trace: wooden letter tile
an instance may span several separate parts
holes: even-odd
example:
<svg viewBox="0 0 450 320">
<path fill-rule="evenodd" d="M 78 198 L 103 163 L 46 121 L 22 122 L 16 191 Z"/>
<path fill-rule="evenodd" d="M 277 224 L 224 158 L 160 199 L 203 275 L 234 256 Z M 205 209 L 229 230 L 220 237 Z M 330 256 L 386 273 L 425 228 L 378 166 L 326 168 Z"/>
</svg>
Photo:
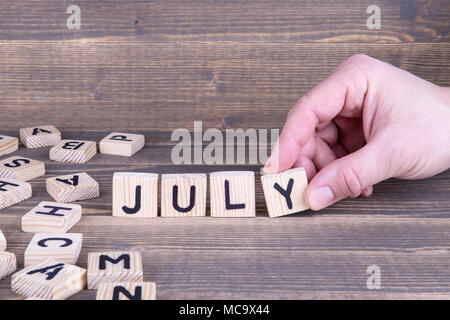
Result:
<svg viewBox="0 0 450 320">
<path fill-rule="evenodd" d="M 276 217 L 290 214 L 308 209 L 308 205 L 305 198 L 306 191 L 308 184 L 306 173 L 303 168 L 297 168 L 276 174 L 263 175 L 261 179 L 268 212 L 270 217 Z"/>
<path fill-rule="evenodd" d="M 146 173 L 120 172 L 114 173 L 113 182 L 113 216 L 118 217 L 157 217 L 158 207 L 157 199 L 158 189 L 158 174 Z"/>
<path fill-rule="evenodd" d="M 215 172 L 210 174 L 210 188 L 211 210 L 211 216 L 216 217 L 255 217 L 255 187 L 254 172 L 250 171 L 230 171 L 228 172 Z"/>
<path fill-rule="evenodd" d="M 18 150 L 18 139 L 19 138 L 1 135 L 0 136 L 0 156 L 2 156 L 13 152 Z"/>
<path fill-rule="evenodd" d="M 0 231 L 0 251 L 5 251 L 7 247 L 7 242 L 5 237 L 1 230 Z"/>
<path fill-rule="evenodd" d="M 65 233 L 71 229 L 81 219 L 82 213 L 82 208 L 80 205 L 59 203 L 55 202 L 48 202 L 44 201 L 30 211 L 22 217 L 22 229 L 24 232 L 41 233 Z"/>
<path fill-rule="evenodd" d="M 48 125 L 48 126 L 31 127 L 27 128 L 20 129 L 20 139 L 25 146 L 29 149 L 37 148 L 42 147 L 53 146 L 57 144 L 61 141 L 61 134 L 58 129 L 53 126 Z"/>
<path fill-rule="evenodd" d="M 25 200 L 31 198 L 32 194 L 32 188 L 30 183 L 8 178 L 0 178 L 0 209 L 6 208 Z"/>
<path fill-rule="evenodd" d="M 206 216 L 206 210 L 207 177 L 206 174 L 164 174 L 161 178 L 162 187 L 161 188 L 161 217 L 191 217 Z"/>
<path fill-rule="evenodd" d="M 96 142 L 92 141 L 70 140 L 62 140 L 60 143 L 54 146 L 50 150 L 50 160 L 61 162 L 72 163 L 85 163 L 95 156 L 97 152 Z"/>
<path fill-rule="evenodd" d="M 19 180 L 24 181 L 28 181 L 44 175 L 45 175 L 45 165 L 43 162 L 22 157 L 18 156 L 14 156 L 0 161 L 0 177 L 10 178 Z"/>
<path fill-rule="evenodd" d="M 50 178 L 46 179 L 46 184 L 47 192 L 58 202 L 64 203 L 95 198 L 100 197 L 99 184 L 86 173 L 78 173 L 69 175 Z"/>
<path fill-rule="evenodd" d="M 88 253 L 88 269 L 87 273 L 88 285 L 88 289 L 97 289 L 100 283 L 107 282 L 143 282 L 143 271 L 141 254 L 138 252 L 104 252 L 102 253 Z"/>
<path fill-rule="evenodd" d="M 137 134 L 121 133 L 114 132 L 109 135 L 100 141 L 100 152 L 103 154 L 107 154 L 125 156 L 131 156 L 144 147 L 145 143 L 145 139 L 144 135 Z"/>
<path fill-rule="evenodd" d="M 0 251 L 0 280 L 10 275 L 16 270 L 17 266 L 16 258 L 15 254 L 3 251 Z"/>
<path fill-rule="evenodd" d="M 156 300 L 156 284 L 152 282 L 115 282 L 113 283 L 101 283 L 97 292 L 96 300 Z"/>
<path fill-rule="evenodd" d="M 48 300 L 63 300 L 83 290 L 86 286 L 86 270 L 82 268 L 59 261 L 48 259 L 36 265 L 28 267 L 14 274 L 11 283 L 12 291 L 23 296 L 43 299 Z"/>
<path fill-rule="evenodd" d="M 25 267 L 37 264 L 49 258 L 69 264 L 76 264 L 82 247 L 82 234 L 78 233 L 39 233 L 34 235 L 25 252 L 24 257 L 24 263 Z"/>
</svg>

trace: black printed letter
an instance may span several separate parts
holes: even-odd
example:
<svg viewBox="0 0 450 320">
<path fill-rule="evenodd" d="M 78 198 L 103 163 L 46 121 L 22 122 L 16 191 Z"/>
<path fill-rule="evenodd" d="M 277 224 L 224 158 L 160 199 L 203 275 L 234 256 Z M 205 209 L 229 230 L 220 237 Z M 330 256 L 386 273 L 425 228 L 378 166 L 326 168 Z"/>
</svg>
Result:
<svg viewBox="0 0 450 320">
<path fill-rule="evenodd" d="M 37 244 L 41 247 L 48 247 L 46 244 L 47 241 L 62 241 L 65 243 L 59 247 L 66 247 L 70 246 L 73 242 L 71 239 L 67 238 L 58 238 L 54 237 L 56 238 L 48 238 L 40 240 Z"/>
<path fill-rule="evenodd" d="M 30 160 L 26 159 L 16 159 L 11 162 L 14 164 L 10 164 L 8 163 L 3 165 L 10 168 L 14 168 L 19 167 L 23 164 L 19 163 L 22 162 L 25 164 L 31 163 L 30 162 Z"/>
<path fill-rule="evenodd" d="M 35 213 L 38 214 L 48 215 L 57 216 L 64 216 L 64 214 L 58 214 L 57 212 L 60 210 L 68 210 L 68 211 L 72 210 L 72 208 L 68 208 L 53 206 L 44 206 L 45 209 L 51 209 L 51 211 L 49 212 L 36 211 Z"/>
<path fill-rule="evenodd" d="M 288 183 L 286 190 L 285 190 L 277 183 L 274 184 L 274 188 L 282 194 L 285 198 L 289 209 L 292 209 L 292 205 L 291 194 L 294 182 L 295 181 L 291 178 Z"/>
<path fill-rule="evenodd" d="M 65 264 L 64 263 L 60 263 L 55 265 L 54 265 L 42 268 L 43 269 L 38 269 L 29 271 L 27 274 L 30 275 L 37 273 L 44 273 L 47 275 L 46 281 L 47 280 L 51 280 L 64 268 Z M 52 270 L 50 269 L 55 269 L 51 272 L 46 273 L 48 270 Z"/>
<path fill-rule="evenodd" d="M 136 186 L 135 205 L 133 208 L 128 208 L 130 207 L 124 206 L 122 207 L 123 211 L 128 214 L 136 214 L 141 208 L 141 186 L 139 185 L 137 186 Z"/>
<path fill-rule="evenodd" d="M 173 191 L 172 200 L 174 209 L 180 212 L 185 213 L 186 213 L 192 210 L 195 204 L 195 190 L 196 190 L 195 186 L 191 186 L 190 191 L 190 201 L 189 206 L 185 208 L 181 208 L 178 204 L 178 186 L 176 185 L 173 186 Z"/>
<path fill-rule="evenodd" d="M 135 291 L 133 296 L 127 289 L 122 286 L 116 286 L 114 288 L 112 300 L 120 300 L 120 293 L 124 294 L 129 300 L 142 300 L 142 287 L 140 286 L 135 287 Z"/>
<path fill-rule="evenodd" d="M 122 259 L 124 262 L 124 269 L 130 269 L 130 258 L 129 254 L 122 254 L 116 259 L 114 259 L 106 255 L 101 255 L 99 260 L 99 269 L 101 270 L 105 270 L 106 268 L 106 261 L 108 261 L 114 264 L 116 264 L 120 262 Z"/>
<path fill-rule="evenodd" d="M 239 204 L 231 204 L 230 201 L 230 190 L 229 181 L 227 180 L 225 180 L 225 194 L 226 210 L 230 210 L 243 209 L 245 208 L 245 203 Z"/>
</svg>

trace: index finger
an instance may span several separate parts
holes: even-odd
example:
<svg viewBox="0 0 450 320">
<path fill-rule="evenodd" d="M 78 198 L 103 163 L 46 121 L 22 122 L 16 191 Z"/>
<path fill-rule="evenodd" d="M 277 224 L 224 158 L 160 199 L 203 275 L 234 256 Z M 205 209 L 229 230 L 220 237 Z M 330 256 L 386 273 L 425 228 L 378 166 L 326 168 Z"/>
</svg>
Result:
<svg viewBox="0 0 450 320">
<path fill-rule="evenodd" d="M 351 115 L 361 114 L 365 93 L 367 92 L 368 82 L 363 71 L 355 66 L 349 59 L 343 64 L 331 75 L 321 83 L 315 87 L 303 97 L 296 104 L 289 113 L 284 127 L 269 159 L 264 169 L 265 173 L 275 173 L 291 168 L 300 155 L 302 147 L 315 135 L 316 127 L 321 123 L 329 121 L 345 110 L 346 115 Z"/>
</svg>

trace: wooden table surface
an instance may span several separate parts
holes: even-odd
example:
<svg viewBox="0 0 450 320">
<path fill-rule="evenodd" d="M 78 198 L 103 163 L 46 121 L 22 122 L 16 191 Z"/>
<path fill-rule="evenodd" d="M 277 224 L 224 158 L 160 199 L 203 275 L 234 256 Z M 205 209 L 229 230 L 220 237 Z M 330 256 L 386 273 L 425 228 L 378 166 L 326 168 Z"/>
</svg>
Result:
<svg viewBox="0 0 450 320">
<path fill-rule="evenodd" d="M 0 213 L 0 226 L 8 241 L 8 250 L 15 253 L 22 269 L 24 251 L 33 234 L 21 232 L 20 218 L 41 200 L 52 200 L 45 190 L 45 178 L 62 174 L 86 171 L 100 182 L 101 198 L 81 202 L 85 215 L 72 232 L 83 232 L 84 240 L 79 265 L 85 267 L 88 252 L 117 249 L 138 250 L 143 254 L 145 280 L 157 282 L 157 299 L 199 299 L 394 298 L 450 298 L 450 171 L 422 181 L 390 180 L 377 185 L 373 197 L 366 199 L 348 199 L 316 213 L 310 211 L 276 219 L 268 219 L 257 166 L 175 166 L 170 163 L 171 133 L 176 128 L 193 129 L 194 120 L 202 120 L 204 129 L 281 128 L 288 110 L 309 89 L 328 75 L 343 60 L 354 53 L 364 53 L 391 63 L 439 85 L 450 86 L 450 2 L 445 0 L 376 0 L 381 9 L 381 30 L 368 30 L 366 8 L 376 1 L 362 0 L 275 0 L 243 1 L 195 0 L 189 1 L 161 0 L 77 0 L 81 10 L 81 30 L 68 30 L 66 9 L 73 1 L 50 1 L 1 0 L 0 8 L 0 133 L 18 136 L 18 128 L 52 123 L 68 138 L 99 140 L 113 130 L 146 134 L 145 149 L 130 158 L 100 155 L 82 166 L 48 161 L 48 148 L 27 150 L 22 147 L 16 154 L 46 161 L 47 175 L 32 181 L 34 197 Z M 115 219 L 111 217 L 112 174 L 117 171 L 168 172 L 210 172 L 222 169 L 251 170 L 256 171 L 257 217 L 248 219 L 187 218 Z M 366 268 L 374 264 L 381 268 L 381 290 L 368 290 Z M 10 277 L 0 281 L 0 299 L 22 299 L 10 291 Z M 95 292 L 86 290 L 72 298 L 95 298 Z"/>
</svg>

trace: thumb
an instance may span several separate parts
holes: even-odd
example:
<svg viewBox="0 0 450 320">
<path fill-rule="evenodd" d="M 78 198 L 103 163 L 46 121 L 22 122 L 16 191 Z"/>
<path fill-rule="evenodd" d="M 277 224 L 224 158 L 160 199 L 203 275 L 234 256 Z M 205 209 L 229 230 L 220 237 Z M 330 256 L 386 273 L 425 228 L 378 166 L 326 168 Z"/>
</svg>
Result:
<svg viewBox="0 0 450 320">
<path fill-rule="evenodd" d="M 356 198 L 362 193 L 364 189 L 371 186 L 392 176 L 389 169 L 390 162 L 382 144 L 373 141 L 355 152 L 336 160 L 325 167 L 313 178 L 308 187 L 307 192 L 307 198 L 311 209 L 315 210 L 319 210 L 347 197 Z"/>
</svg>

